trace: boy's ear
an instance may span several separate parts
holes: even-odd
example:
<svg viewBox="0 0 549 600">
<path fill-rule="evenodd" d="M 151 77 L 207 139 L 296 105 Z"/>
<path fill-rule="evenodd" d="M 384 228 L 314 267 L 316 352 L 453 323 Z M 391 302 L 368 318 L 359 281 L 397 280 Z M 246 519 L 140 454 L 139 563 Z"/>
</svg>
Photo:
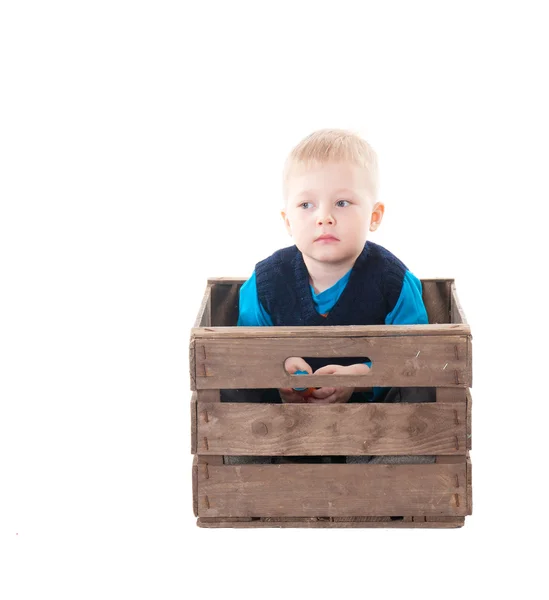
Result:
<svg viewBox="0 0 549 600">
<path fill-rule="evenodd" d="M 383 203 L 377 202 L 374 206 L 372 211 L 370 227 L 370 231 L 375 231 L 380 225 L 384 215 L 385 208 Z"/>
<path fill-rule="evenodd" d="M 289 235 L 291 236 L 292 235 L 290 223 L 288 218 L 287 215 L 283 209 L 282 211 L 280 212 Z"/>
</svg>

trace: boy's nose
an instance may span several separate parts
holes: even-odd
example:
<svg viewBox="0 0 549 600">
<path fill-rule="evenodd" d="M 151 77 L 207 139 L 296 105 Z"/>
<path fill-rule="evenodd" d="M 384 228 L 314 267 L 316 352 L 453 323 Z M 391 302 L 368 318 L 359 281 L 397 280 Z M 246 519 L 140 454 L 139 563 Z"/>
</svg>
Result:
<svg viewBox="0 0 549 600">
<path fill-rule="evenodd" d="M 330 213 L 326 213 L 324 214 L 319 214 L 317 218 L 317 224 L 320 225 L 330 224 L 332 225 L 334 224 L 334 220 L 331 214 Z"/>
</svg>

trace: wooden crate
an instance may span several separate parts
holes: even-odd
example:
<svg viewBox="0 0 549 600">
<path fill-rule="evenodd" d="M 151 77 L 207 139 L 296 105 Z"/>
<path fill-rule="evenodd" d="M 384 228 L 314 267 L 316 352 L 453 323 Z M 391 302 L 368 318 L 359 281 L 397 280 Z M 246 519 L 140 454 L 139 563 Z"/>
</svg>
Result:
<svg viewBox="0 0 549 600">
<path fill-rule="evenodd" d="M 429 316 L 429 325 L 393 326 L 288 327 L 237 328 L 238 292 L 243 279 L 210 278 L 190 340 L 191 404 L 194 512 L 201 527 L 405 527 L 450 528 L 463 526 L 465 516 L 472 514 L 471 435 L 472 336 L 451 279 L 422 279 L 424 300 Z M 307 386 L 412 387 L 436 387 L 436 403 L 375 403 L 330 405 L 243 403 L 220 402 L 220 389 L 301 387 L 304 376 L 288 375 L 282 365 L 288 356 L 319 357 L 368 357 L 373 361 L 369 375 L 353 376 L 331 375 L 307 376 Z M 429 464 L 228 464 L 232 456 L 321 456 L 325 455 L 436 456 L 436 462 Z"/>
</svg>

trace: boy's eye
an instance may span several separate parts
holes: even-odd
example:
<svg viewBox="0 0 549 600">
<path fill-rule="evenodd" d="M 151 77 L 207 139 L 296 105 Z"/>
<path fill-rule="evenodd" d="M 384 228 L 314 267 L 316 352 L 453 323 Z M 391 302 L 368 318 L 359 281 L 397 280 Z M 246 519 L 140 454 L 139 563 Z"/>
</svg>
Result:
<svg viewBox="0 0 549 600">
<path fill-rule="evenodd" d="M 336 206 L 340 207 L 344 207 L 350 205 L 350 202 L 346 200 L 339 200 L 336 202 Z"/>
<path fill-rule="evenodd" d="M 306 209 L 313 205 L 312 204 L 311 202 L 304 202 L 300 204 L 299 207 Z"/>
</svg>

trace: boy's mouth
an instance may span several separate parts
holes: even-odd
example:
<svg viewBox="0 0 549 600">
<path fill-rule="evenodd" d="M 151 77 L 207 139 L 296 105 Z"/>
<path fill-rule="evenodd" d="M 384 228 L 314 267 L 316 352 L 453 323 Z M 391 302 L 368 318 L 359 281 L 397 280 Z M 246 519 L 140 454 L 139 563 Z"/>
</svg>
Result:
<svg viewBox="0 0 549 600">
<path fill-rule="evenodd" d="M 339 239 L 332 235 L 328 234 L 323 234 L 315 239 L 315 242 L 319 241 L 323 241 L 327 242 L 332 241 L 339 241 Z"/>
</svg>

